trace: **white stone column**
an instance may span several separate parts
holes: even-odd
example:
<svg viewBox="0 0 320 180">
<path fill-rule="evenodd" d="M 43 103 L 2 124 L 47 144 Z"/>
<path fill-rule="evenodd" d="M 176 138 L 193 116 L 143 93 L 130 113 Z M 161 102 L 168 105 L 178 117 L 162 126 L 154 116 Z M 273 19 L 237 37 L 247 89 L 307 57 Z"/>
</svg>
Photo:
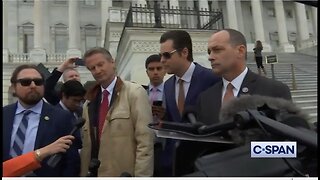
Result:
<svg viewBox="0 0 320 180">
<path fill-rule="evenodd" d="M 43 46 L 43 18 L 44 14 L 43 11 L 44 7 L 43 2 L 42 0 L 34 0 L 33 20 L 34 22 L 34 49 L 30 51 L 30 62 L 38 63 L 42 62 L 46 62 L 46 53 Z"/>
<path fill-rule="evenodd" d="M 238 29 L 239 31 L 244 33 L 245 31 L 244 25 L 243 22 L 243 16 L 241 3 L 244 1 L 236 0 L 235 3 L 236 12 L 237 16 L 236 15 L 237 19 Z"/>
<path fill-rule="evenodd" d="M 261 2 L 260 0 L 251 0 L 252 12 L 254 26 L 255 32 L 255 36 L 256 40 L 260 40 L 262 43 L 264 48 L 264 52 L 271 52 L 271 46 L 266 42 L 265 35 L 264 31 L 263 22 L 264 21 L 262 17 Z"/>
<path fill-rule="evenodd" d="M 237 19 L 235 4 L 235 0 L 228 0 L 226 1 L 227 13 L 228 23 L 228 27 L 234 29 L 239 30 Z"/>
<path fill-rule="evenodd" d="M 301 3 L 296 3 L 295 1 L 296 19 L 296 24 L 298 33 L 297 34 L 297 48 L 300 49 L 301 49 L 309 47 L 309 43 L 308 42 L 309 38 L 308 23 L 306 16 L 306 12 L 305 5 Z"/>
<path fill-rule="evenodd" d="M 81 57 L 80 44 L 80 32 L 79 5 L 79 1 L 70 0 L 72 1 L 68 1 L 69 9 L 68 14 L 69 12 L 69 44 L 67 52 L 67 58 L 72 57 Z"/>
<path fill-rule="evenodd" d="M 9 61 L 9 57 L 8 42 L 8 6 L 7 1 L 2 1 L 3 7 L 3 37 L 2 35 L 3 39 L 3 62 L 7 62 Z"/>
<path fill-rule="evenodd" d="M 314 33 L 314 39 L 318 40 L 317 39 L 317 8 L 315 7 L 311 7 L 312 15 L 312 22 L 314 31 L 313 35 Z"/>
<path fill-rule="evenodd" d="M 106 24 L 109 20 L 109 7 L 112 7 L 112 0 L 101 0 L 101 45 L 103 48 L 105 41 Z"/>
<path fill-rule="evenodd" d="M 173 22 L 173 24 L 177 24 L 177 25 L 181 26 L 181 19 L 180 15 L 173 15 L 173 20 L 171 21 L 170 19 L 170 22 Z M 170 10 L 171 8 L 175 9 L 179 9 L 179 1 L 177 0 L 170 0 Z"/>
<path fill-rule="evenodd" d="M 278 29 L 278 34 L 280 49 L 280 51 L 287 52 L 294 52 L 295 50 L 294 46 L 290 44 L 289 44 L 287 31 L 285 15 L 284 11 L 283 2 L 282 0 L 274 0 L 274 4 L 276 16 L 277 23 Z"/>
<path fill-rule="evenodd" d="M 200 0 L 199 3 L 199 10 L 202 11 L 209 11 L 209 9 L 208 0 Z M 209 22 L 209 13 L 204 14 L 202 14 L 207 16 L 200 16 L 201 27 L 202 27 Z"/>
</svg>

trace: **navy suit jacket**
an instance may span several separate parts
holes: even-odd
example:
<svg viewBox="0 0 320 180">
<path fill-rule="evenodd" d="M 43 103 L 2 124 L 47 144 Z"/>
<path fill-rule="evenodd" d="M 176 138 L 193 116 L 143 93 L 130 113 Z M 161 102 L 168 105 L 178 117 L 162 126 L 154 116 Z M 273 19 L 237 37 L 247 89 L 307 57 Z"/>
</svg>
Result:
<svg viewBox="0 0 320 180">
<path fill-rule="evenodd" d="M 213 74 L 212 70 L 211 70 L 200 65 L 196 63 L 195 64 L 195 69 L 192 75 L 191 81 L 187 96 L 186 95 L 185 103 L 184 107 L 192 106 L 196 105 L 196 102 L 199 94 L 203 91 L 207 89 L 212 86 L 219 81 L 221 81 L 221 78 Z M 169 121 L 181 122 L 182 121 L 181 116 L 178 109 L 175 96 L 175 90 L 176 76 L 171 76 L 165 83 L 164 87 L 164 91 L 166 99 L 166 120 Z"/>
<path fill-rule="evenodd" d="M 196 156 L 197 153 L 203 149 L 203 143 L 194 142 L 188 141 L 182 141 L 177 144 L 177 141 L 172 139 L 167 139 L 163 155 L 161 159 L 163 166 L 170 169 L 174 168 L 177 176 L 190 172 L 193 167 L 193 163 L 194 157 L 190 156 Z M 187 95 L 185 101 L 185 108 L 189 106 L 195 106 L 198 98 L 199 94 L 221 80 L 221 78 L 213 74 L 212 70 L 195 63 L 195 69 L 192 75 L 191 81 Z M 164 90 L 166 101 L 166 121 L 182 122 L 186 122 L 182 118 L 179 112 L 176 101 L 175 94 L 175 89 L 176 77 L 172 76 L 166 81 L 164 86 Z M 173 174 L 165 174 L 166 176 L 170 176 Z M 175 164 L 172 163 L 174 159 Z"/>
<path fill-rule="evenodd" d="M 264 77 L 252 72 L 253 71 L 249 70 L 248 71 L 241 85 L 240 90 L 238 94 L 238 97 L 242 95 L 258 95 L 274 97 L 282 98 L 288 100 L 292 100 L 291 95 L 289 87 L 281 82 Z M 219 120 L 220 111 L 221 107 L 222 94 L 223 82 L 221 81 L 214 86 L 209 88 L 205 91 L 199 96 L 196 108 L 197 110 L 197 120 L 203 123 L 208 125 L 217 123 L 224 120 Z"/>
<path fill-rule="evenodd" d="M 73 127 L 72 123 L 72 119 L 74 118 L 72 114 L 48 104 L 44 102 L 43 105 L 40 117 L 39 127 L 37 132 L 34 150 L 35 150 L 50 144 L 55 141 L 61 137 L 70 133 Z M 50 168 L 47 164 L 49 157 L 45 159 L 41 162 L 42 167 L 34 171 L 35 175 L 39 177 L 60 177 L 75 176 L 79 176 L 80 166 L 80 157 L 77 149 L 73 144 L 67 151 L 67 152 L 63 154 L 62 158 L 55 168 Z M 3 162 L 11 158 L 9 154 L 10 150 L 11 135 L 13 127 L 13 123 L 17 106 L 17 102 L 3 107 Z M 45 117 L 49 117 L 49 120 L 45 120 Z"/>
</svg>

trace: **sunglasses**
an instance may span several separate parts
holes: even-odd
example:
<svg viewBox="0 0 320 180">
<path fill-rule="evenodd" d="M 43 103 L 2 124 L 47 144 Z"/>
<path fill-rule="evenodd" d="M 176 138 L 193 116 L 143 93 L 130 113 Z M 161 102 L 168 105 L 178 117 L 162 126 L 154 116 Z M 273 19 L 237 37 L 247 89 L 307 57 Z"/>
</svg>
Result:
<svg viewBox="0 0 320 180">
<path fill-rule="evenodd" d="M 173 53 L 177 52 L 176 48 L 175 50 L 174 50 L 170 52 L 159 53 L 160 58 L 164 57 L 166 59 L 170 59 Z"/>
<path fill-rule="evenodd" d="M 23 86 L 30 86 L 33 80 L 33 82 L 34 82 L 36 86 L 40 86 L 44 84 L 44 80 L 40 78 L 33 79 L 29 79 L 28 78 L 24 79 L 19 79 L 15 82 L 19 83 Z"/>
</svg>

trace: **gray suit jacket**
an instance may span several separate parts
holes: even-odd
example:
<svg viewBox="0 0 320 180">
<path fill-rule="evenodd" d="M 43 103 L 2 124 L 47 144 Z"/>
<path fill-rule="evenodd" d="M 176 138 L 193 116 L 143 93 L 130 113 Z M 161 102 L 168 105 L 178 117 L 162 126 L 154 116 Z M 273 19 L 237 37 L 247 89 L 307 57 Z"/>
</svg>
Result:
<svg viewBox="0 0 320 180">
<path fill-rule="evenodd" d="M 239 92 L 238 97 L 245 94 L 250 95 L 259 95 L 266 96 L 283 98 L 291 101 L 291 95 L 289 87 L 281 82 L 277 81 L 264 77 L 252 72 L 249 69 L 244 79 Z M 198 99 L 196 109 L 197 107 L 197 117 L 198 121 L 202 122 L 207 125 L 213 124 L 219 122 L 219 114 L 221 107 L 221 103 L 223 82 L 221 81 L 209 88 L 205 91 L 201 93 Z"/>
</svg>

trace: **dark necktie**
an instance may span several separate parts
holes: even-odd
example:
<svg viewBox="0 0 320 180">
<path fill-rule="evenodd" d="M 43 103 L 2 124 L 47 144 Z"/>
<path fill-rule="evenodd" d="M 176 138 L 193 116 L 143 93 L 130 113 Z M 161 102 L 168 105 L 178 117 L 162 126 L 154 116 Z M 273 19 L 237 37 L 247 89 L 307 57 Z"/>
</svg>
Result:
<svg viewBox="0 0 320 180">
<path fill-rule="evenodd" d="M 178 100 L 178 109 L 180 113 L 180 115 L 182 115 L 184 107 L 185 101 L 185 94 L 183 84 L 184 80 L 180 79 L 178 81 L 179 85 L 179 89 Z"/>
<path fill-rule="evenodd" d="M 100 105 L 99 114 L 98 131 L 98 139 L 100 143 L 100 141 L 102 131 L 105 121 L 106 117 L 109 107 L 109 103 L 108 98 L 109 92 L 106 90 L 104 90 L 103 93 L 103 99 L 101 104 Z"/>
<path fill-rule="evenodd" d="M 227 86 L 225 94 L 223 100 L 223 104 L 224 104 L 234 98 L 233 89 L 234 87 L 230 82 Z"/>
<path fill-rule="evenodd" d="M 13 157 L 15 157 L 21 155 L 23 151 L 25 139 L 25 137 L 28 125 L 28 115 L 33 111 L 29 110 L 25 110 L 23 114 L 23 116 L 22 120 L 19 125 L 14 141 L 11 153 L 9 154 Z"/>
</svg>

